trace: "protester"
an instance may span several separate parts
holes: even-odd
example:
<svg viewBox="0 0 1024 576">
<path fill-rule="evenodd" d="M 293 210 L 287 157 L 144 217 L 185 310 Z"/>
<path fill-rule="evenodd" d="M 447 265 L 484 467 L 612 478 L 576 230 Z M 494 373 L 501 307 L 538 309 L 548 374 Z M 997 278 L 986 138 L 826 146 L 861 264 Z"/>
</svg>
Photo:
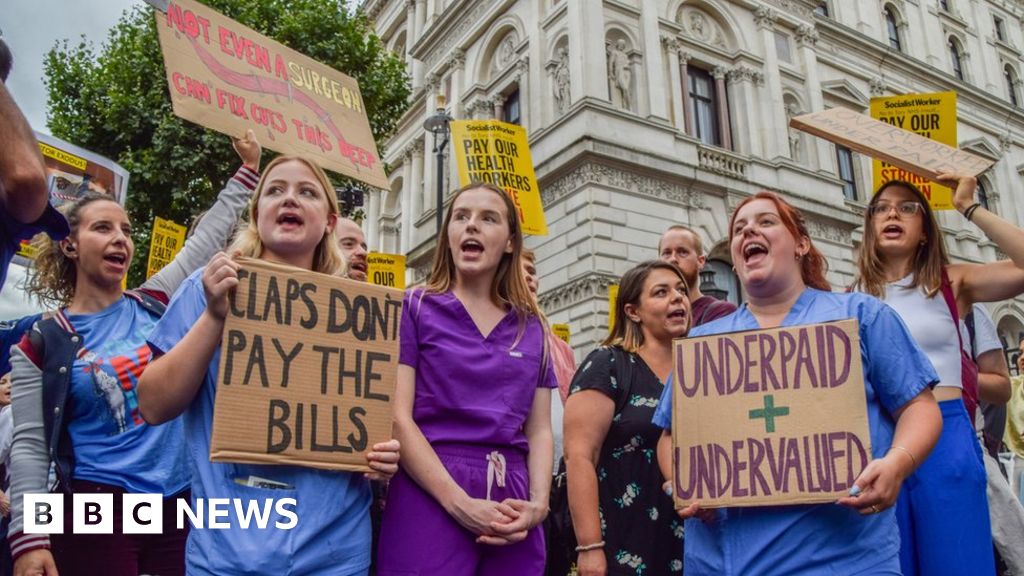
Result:
<svg viewBox="0 0 1024 576">
<path fill-rule="evenodd" d="M 937 181 L 954 189 L 953 205 L 987 235 L 1011 260 L 985 264 L 950 264 L 942 235 L 926 196 L 910 182 L 892 181 L 882 185 L 865 210 L 863 245 L 858 258 L 856 289 L 880 298 L 896 310 L 940 375 L 934 392 L 943 414 L 942 436 L 933 455 L 903 487 L 897 512 L 901 536 L 901 565 L 905 575 L 994 574 L 993 546 L 985 488 L 986 482 L 981 453 L 969 415 L 975 408 L 977 385 L 959 321 L 975 302 L 1000 301 L 1024 293 L 1024 231 L 984 208 L 975 198 L 976 179 L 944 172 Z"/>
<path fill-rule="evenodd" d="M 812 243 L 802 215 L 775 193 L 760 192 L 740 203 L 729 220 L 731 258 L 748 299 L 734 314 L 691 330 L 690 337 L 783 326 L 794 326 L 854 318 L 858 323 L 873 461 L 862 471 L 850 495 L 833 504 L 753 507 L 701 510 L 699 501 L 678 512 L 685 520 L 684 574 L 899 574 L 899 541 L 891 507 L 895 503 L 902 481 L 927 457 L 939 435 L 941 420 L 929 387 L 939 378 L 896 314 L 875 298 L 860 294 L 829 293 L 824 257 Z M 666 386 L 653 421 L 666 429 L 658 445 L 658 461 L 665 477 L 671 478 L 671 385 Z"/>
<path fill-rule="evenodd" d="M 1005 411 L 990 409 L 983 418 L 977 419 L 983 449 L 982 453 L 987 482 L 986 492 L 997 563 L 1001 561 L 1012 574 L 1024 574 L 1024 515 L 1024 508 L 1012 492 L 998 462 L 998 446 L 992 446 L 987 429 L 999 429 L 995 438 L 1001 440 L 1005 426 Z M 968 330 L 971 356 L 978 369 L 979 396 L 988 408 L 1003 407 L 1009 398 L 1010 384 L 1009 371 L 996 328 L 984 306 L 980 304 L 974 304 L 965 319 Z M 1002 423 L 987 421 L 1001 412 Z"/>
<path fill-rule="evenodd" d="M 569 386 L 576 369 L 574 353 L 571 346 L 552 332 L 548 332 L 548 344 L 558 386 L 559 394 L 563 406 L 568 394 Z M 539 282 L 536 266 L 536 257 L 534 251 L 523 247 L 522 254 L 523 271 L 528 289 L 535 300 L 538 296 Z"/>
<path fill-rule="evenodd" d="M 658 250 L 660 259 L 675 264 L 682 272 L 687 284 L 692 310 L 692 326 L 695 327 L 730 314 L 736 310 L 736 306 L 730 302 L 717 299 L 701 292 L 699 275 L 706 263 L 706 256 L 700 236 L 691 229 L 681 225 L 673 225 L 665 231 L 659 241 Z"/>
<path fill-rule="evenodd" d="M 192 274 L 177 293 L 148 340 L 156 358 L 140 379 L 140 408 L 148 423 L 165 423 L 184 413 L 184 431 L 189 448 L 193 498 L 230 498 L 257 505 L 266 498 L 295 498 L 294 514 L 301 520 L 290 530 L 273 528 L 278 521 L 288 522 L 274 510 L 267 529 L 243 529 L 238 522 L 223 530 L 194 530 L 189 534 L 188 574 L 209 575 L 254 573 L 351 575 L 365 572 L 370 562 L 370 489 L 368 479 L 387 478 L 397 468 L 398 442 L 377 443 L 366 456 L 372 472 L 365 475 L 284 465 L 277 466 L 210 462 L 209 454 L 222 334 L 227 313 L 229 292 L 238 285 L 238 264 L 221 251 L 202 269 Z M 321 169 L 306 159 L 280 155 L 267 166 L 249 208 L 249 220 L 228 251 L 326 274 L 337 274 L 345 264 L 332 233 L 339 212 L 328 178 Z"/>
<path fill-rule="evenodd" d="M 176 498 L 188 492 L 189 480 L 180 420 L 161 428 L 149 427 L 140 417 L 137 396 L 137 380 L 152 358 L 146 342 L 170 295 L 197 264 L 220 248 L 234 218 L 208 219 L 201 236 L 187 243 L 173 261 L 136 291 L 126 292 L 121 288 L 135 249 L 131 236 L 131 224 L 123 208 L 109 196 L 90 192 L 66 209 L 72 232 L 59 244 L 37 236 L 39 251 L 28 289 L 41 300 L 62 306 L 50 318 L 40 321 L 12 353 L 15 431 L 11 453 L 13 514 L 9 536 L 17 574 L 54 573 L 55 564 L 62 575 L 88 574 L 101 564 L 106 574 L 123 575 L 143 573 L 184 574 L 185 530 L 177 530 L 174 521 Z M 165 496 L 163 535 L 97 534 L 57 535 L 23 534 L 22 494 L 47 492 L 47 473 L 52 457 L 61 491 L 68 495 L 65 522 L 72 525 L 71 493 L 159 493 Z M 234 143 L 243 163 L 217 201 L 240 207 L 256 180 L 261 150 L 251 132 Z M 115 498 L 115 524 L 120 526 L 120 496 Z"/>
<path fill-rule="evenodd" d="M 359 224 L 350 218 L 339 217 L 335 231 L 335 235 L 338 241 L 340 249 L 347 263 L 346 273 L 349 278 L 359 281 L 367 281 L 367 246 L 364 234 Z"/>
<path fill-rule="evenodd" d="M 0 220 L 0 289 L 4 285 L 8 265 L 24 240 L 28 240 L 38 232 L 45 232 L 54 240 L 59 240 L 68 234 L 68 225 L 64 218 L 50 206 L 46 178 L 46 171 L 42 156 L 31 128 L 13 100 L 5 85 L 6 79 L 12 64 L 11 54 L 4 41 L 0 39 Z"/>
<path fill-rule="evenodd" d="M 1012 456 L 1012 464 L 1008 467 L 1011 471 L 1010 480 L 1011 489 L 1020 502 L 1024 503 L 1024 336 L 1018 342 L 1018 353 L 1016 361 L 1018 374 L 1011 379 L 1011 398 L 1007 405 L 1007 424 L 1004 436 L 1004 441 Z"/>
<path fill-rule="evenodd" d="M 508 195 L 494 185 L 474 183 L 455 191 L 437 243 L 433 268 L 425 287 L 406 292 L 400 330 L 401 348 L 394 405 L 395 432 L 406 449 L 400 470 L 390 485 L 381 534 L 378 574 L 385 576 L 404 574 L 499 575 L 541 574 L 545 564 L 545 541 L 540 525 L 547 513 L 553 456 L 550 420 L 550 389 L 557 386 L 547 343 L 548 330 L 522 273 L 523 236 L 515 207 Z"/>
<path fill-rule="evenodd" d="M 661 431 L 651 420 L 673 366 L 672 340 L 686 335 L 691 317 L 686 282 L 680 269 L 665 261 L 648 261 L 633 268 L 621 278 L 614 325 L 602 346 L 590 353 L 573 379 L 565 417 L 565 435 L 569 504 L 578 545 L 578 568 L 580 576 L 678 574 L 682 572 L 682 525 L 674 513 L 672 499 L 660 489 L 665 481 L 654 457 Z"/>
</svg>

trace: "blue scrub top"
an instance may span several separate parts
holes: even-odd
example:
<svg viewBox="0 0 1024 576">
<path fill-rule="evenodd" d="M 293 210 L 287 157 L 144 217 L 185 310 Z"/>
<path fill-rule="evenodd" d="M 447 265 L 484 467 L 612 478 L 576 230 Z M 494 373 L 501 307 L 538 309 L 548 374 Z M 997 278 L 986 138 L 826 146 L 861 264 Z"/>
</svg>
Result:
<svg viewBox="0 0 1024 576">
<path fill-rule="evenodd" d="M 211 361 L 201 388 L 184 416 L 186 437 L 192 471 L 192 499 L 241 498 L 244 506 L 262 506 L 262 499 L 294 498 L 297 504 L 290 508 L 299 519 L 293 529 L 276 528 L 275 523 L 289 524 L 291 519 L 273 512 L 266 528 L 241 528 L 233 511 L 229 517 L 230 529 L 192 529 L 189 535 L 186 556 L 186 568 L 189 575 L 221 575 L 250 574 L 350 576 L 367 572 L 370 561 L 371 535 L 369 509 L 371 498 L 369 483 L 361 474 L 288 466 L 217 463 L 210 461 L 210 444 L 220 353 L 219 348 Z M 150 337 L 150 344 L 156 354 L 168 351 L 185 336 L 207 307 L 201 278 L 205 268 L 199 268 L 183 283 Z M 282 484 L 288 488 L 267 488 L 244 485 L 250 478 L 263 479 Z"/>
<path fill-rule="evenodd" d="M 893 509 L 862 517 L 856 510 L 830 503 L 822 504 L 718 509 L 716 522 L 707 523 L 695 518 L 685 521 L 684 573 L 725 575 L 758 574 L 813 575 L 899 574 L 899 534 Z M 895 428 L 893 413 L 939 379 L 936 372 L 895 311 L 878 299 L 864 294 L 832 293 L 806 288 L 784 320 L 781 326 L 795 326 L 854 318 L 858 321 L 873 458 L 883 457 L 890 448 Z M 744 304 L 735 313 L 691 330 L 690 337 L 758 329 L 760 325 Z M 653 421 L 662 428 L 671 429 L 672 382 L 665 388 Z"/>
</svg>

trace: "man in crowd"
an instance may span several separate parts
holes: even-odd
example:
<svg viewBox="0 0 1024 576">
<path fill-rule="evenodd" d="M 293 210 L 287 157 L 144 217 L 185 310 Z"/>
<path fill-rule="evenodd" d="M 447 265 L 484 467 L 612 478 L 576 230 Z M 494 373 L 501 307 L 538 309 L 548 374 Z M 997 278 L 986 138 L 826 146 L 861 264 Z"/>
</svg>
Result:
<svg viewBox="0 0 1024 576">
<path fill-rule="evenodd" d="M 697 233 L 683 225 L 673 225 L 663 233 L 658 245 L 659 259 L 675 264 L 682 272 L 687 284 L 692 311 L 692 328 L 732 313 L 737 308 L 734 304 L 703 294 L 700 290 L 699 274 L 706 262 L 701 240 Z"/>
<path fill-rule="evenodd" d="M 339 218 L 335 229 L 335 233 L 342 251 L 346 259 L 348 275 L 351 279 L 364 282 L 367 280 L 367 246 L 364 234 L 359 224 L 350 218 Z"/>
</svg>

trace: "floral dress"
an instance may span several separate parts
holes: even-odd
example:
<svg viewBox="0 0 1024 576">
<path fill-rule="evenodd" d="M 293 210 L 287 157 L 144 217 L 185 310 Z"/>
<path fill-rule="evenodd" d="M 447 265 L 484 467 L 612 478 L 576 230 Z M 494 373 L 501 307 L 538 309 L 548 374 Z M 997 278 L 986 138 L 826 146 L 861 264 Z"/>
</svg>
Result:
<svg viewBox="0 0 1024 576">
<path fill-rule="evenodd" d="M 570 395 L 583 390 L 595 390 L 607 395 L 615 402 L 616 408 L 613 420 L 601 449 L 597 470 L 599 485 L 599 509 L 609 576 L 682 574 L 683 524 L 674 511 L 672 499 L 661 490 L 664 479 L 657 465 L 656 446 L 662 430 L 651 422 L 662 393 L 663 384 L 640 357 L 617 348 L 601 347 L 591 352 L 577 372 L 570 387 Z"/>
</svg>

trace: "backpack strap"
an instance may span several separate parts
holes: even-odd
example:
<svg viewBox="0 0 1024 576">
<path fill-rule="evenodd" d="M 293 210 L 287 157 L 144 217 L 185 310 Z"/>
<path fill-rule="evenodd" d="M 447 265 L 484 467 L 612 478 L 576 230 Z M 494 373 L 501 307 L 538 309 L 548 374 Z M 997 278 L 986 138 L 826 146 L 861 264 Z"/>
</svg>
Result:
<svg viewBox="0 0 1024 576">
<path fill-rule="evenodd" d="M 167 305 L 166 296 L 159 292 L 154 292 L 147 290 L 126 290 L 124 294 L 140 303 L 145 309 L 158 318 L 162 317 L 166 310 Z"/>
<path fill-rule="evenodd" d="M 940 290 L 949 309 L 954 323 L 955 329 L 960 345 L 960 349 L 963 350 L 963 340 L 962 335 L 959 329 L 959 323 L 960 319 L 951 281 L 948 275 L 946 267 L 944 265 L 941 270 Z"/>
</svg>

